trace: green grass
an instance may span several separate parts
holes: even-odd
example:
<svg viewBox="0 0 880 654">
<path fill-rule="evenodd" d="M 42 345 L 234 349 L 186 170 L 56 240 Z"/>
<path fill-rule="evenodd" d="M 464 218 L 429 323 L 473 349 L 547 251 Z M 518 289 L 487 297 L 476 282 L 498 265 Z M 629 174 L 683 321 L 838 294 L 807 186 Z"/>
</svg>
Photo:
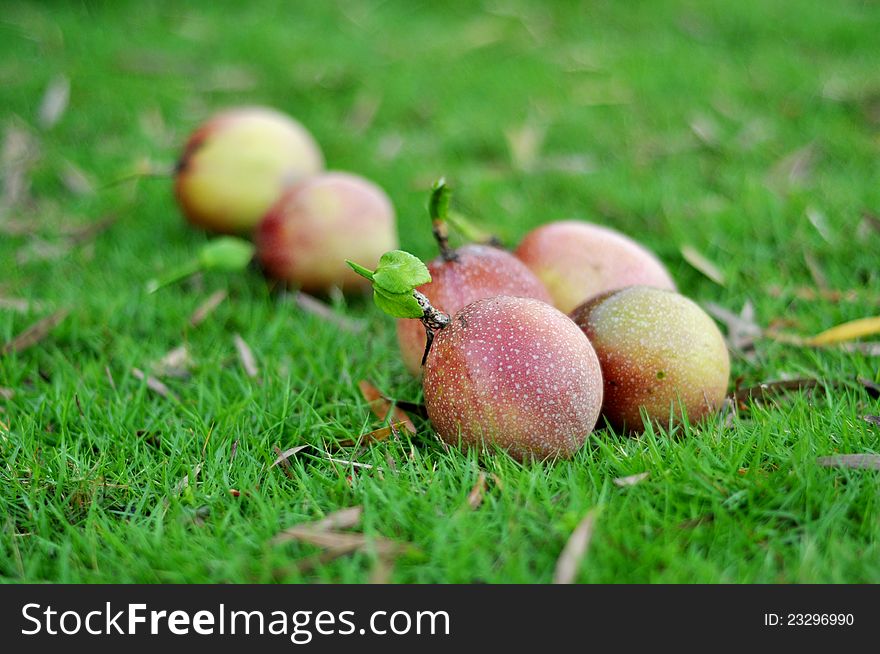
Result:
<svg viewBox="0 0 880 654">
<path fill-rule="evenodd" d="M 506 457 L 445 452 L 424 422 L 417 437 L 336 453 L 376 467 L 352 469 L 303 450 L 287 473 L 271 465 L 276 451 L 303 443 L 326 444 L 379 427 L 356 387 L 365 378 L 392 396 L 418 401 L 420 385 L 408 377 L 397 354 L 392 323 L 364 299 L 333 300 L 337 312 L 367 322 L 366 334 L 344 333 L 270 290 L 256 270 L 237 276 L 211 275 L 146 296 L 145 280 L 188 260 L 206 238 L 180 219 L 167 179 L 147 179 L 77 196 L 59 180 L 69 161 L 100 185 L 142 166 L 172 164 L 187 133 L 213 110 L 238 103 L 271 104 L 300 118 L 319 139 L 332 168 L 355 171 L 380 183 L 396 203 L 402 246 L 425 258 L 435 255 L 424 207 L 430 182 L 445 173 L 456 187 L 455 205 L 514 242 L 533 226 L 558 218 L 581 217 L 619 228 L 656 250 L 689 296 L 738 310 L 751 299 L 760 325 L 784 318 L 790 331 L 808 335 L 847 320 L 880 313 L 880 234 L 859 228 L 863 211 L 880 211 L 880 6 L 862 2 L 557 2 L 550 6 L 497 0 L 478 10 L 469 3 L 386 2 L 254 3 L 5 3 L 0 22 L 0 127 L 26 131 L 41 153 L 29 173 L 31 199 L 0 214 L 0 227 L 25 222 L 30 233 L 0 235 L 0 297 L 27 299 L 28 311 L 0 308 L 0 344 L 55 309 L 70 307 L 70 316 L 35 348 L 0 357 L 0 385 L 15 394 L 0 401 L 0 574 L 5 581 L 122 582 L 367 581 L 377 561 L 372 550 L 339 558 L 304 574 L 290 566 L 317 550 L 306 545 L 270 546 L 270 537 L 286 526 L 362 503 L 364 533 L 413 543 L 394 563 L 395 582 L 548 582 L 566 538 L 588 509 L 600 507 L 593 540 L 578 577 L 583 582 L 880 582 L 880 511 L 877 472 L 821 468 L 818 455 L 880 451 L 880 430 L 860 419 L 880 406 L 852 382 L 859 375 L 878 380 L 878 358 L 837 349 L 813 350 L 760 340 L 754 359 L 733 358 L 733 377 L 748 383 L 802 375 L 842 384 L 747 410 L 729 426 L 721 420 L 633 439 L 598 430 L 573 461 L 520 465 Z M 164 379 L 179 400 L 161 397 L 133 375 L 184 342 L 196 363 L 189 379 Z M 71 80 L 70 105 L 55 128 L 40 130 L 35 116 L 47 83 L 62 73 Z M 538 163 L 531 171 L 512 166 L 506 134 L 526 125 L 547 128 Z M 816 287 L 805 257 L 815 259 L 831 288 L 855 293 L 855 302 L 800 298 L 798 289 Z M 728 277 L 722 289 L 688 266 L 678 252 L 685 243 L 705 253 Z M 58 253 L 65 231 L 114 214 L 118 222 L 95 239 Z M 218 288 L 230 295 L 203 325 L 189 328 L 190 312 Z M 235 355 L 235 332 L 251 346 L 260 364 L 257 379 L 246 377 Z M 465 500 L 482 469 L 497 476 L 476 511 Z M 636 487 L 618 488 L 612 479 L 646 470 L 651 475 Z M 813 154 L 792 176 L 785 157 L 799 150 Z M 366 127 L 351 118 L 372 104 L 377 112 Z M 175 489 L 201 463 L 201 473 L 179 497 Z M 820 232 L 807 215 L 825 217 Z"/>
</svg>

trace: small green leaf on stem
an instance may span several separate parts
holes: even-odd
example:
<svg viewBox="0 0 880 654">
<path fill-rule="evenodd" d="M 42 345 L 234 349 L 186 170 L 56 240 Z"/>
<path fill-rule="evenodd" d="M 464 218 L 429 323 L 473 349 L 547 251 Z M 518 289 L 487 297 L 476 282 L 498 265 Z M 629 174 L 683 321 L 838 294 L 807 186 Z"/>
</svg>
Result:
<svg viewBox="0 0 880 654">
<path fill-rule="evenodd" d="M 431 281 L 431 276 L 425 264 L 418 258 L 404 251 L 395 250 L 386 253 L 380 258 L 378 267 L 372 278 L 375 285 L 391 293 L 410 293 L 415 288 Z"/>
<path fill-rule="evenodd" d="M 373 282 L 374 276 L 374 272 L 350 260 L 346 260 L 346 262 L 356 273 L 369 280 Z"/>
<path fill-rule="evenodd" d="M 416 287 L 431 281 L 430 273 L 424 263 L 415 256 L 400 250 L 393 250 L 382 255 L 376 270 L 372 271 L 348 260 L 346 262 L 355 272 L 372 281 L 375 302 L 380 309 L 396 318 L 421 318 L 424 314 L 424 310 L 414 294 Z"/>
<path fill-rule="evenodd" d="M 412 291 L 401 293 L 392 293 L 374 284 L 374 300 L 378 307 L 391 316 L 397 318 L 420 318 L 424 315 L 424 311 L 412 293 Z"/>
<path fill-rule="evenodd" d="M 256 248 L 252 243 L 236 237 L 221 237 L 211 241 L 204 246 L 199 253 L 198 259 L 202 269 L 207 270 L 238 271 L 245 269 L 253 257 Z"/>
<path fill-rule="evenodd" d="M 146 291 L 151 294 L 164 287 L 182 280 L 200 271 L 215 271 L 237 272 L 245 269 L 253 257 L 255 250 L 254 245 L 247 241 L 233 237 L 222 237 L 213 240 L 204 245 L 195 258 L 155 279 L 149 280 L 146 286 Z"/>
</svg>

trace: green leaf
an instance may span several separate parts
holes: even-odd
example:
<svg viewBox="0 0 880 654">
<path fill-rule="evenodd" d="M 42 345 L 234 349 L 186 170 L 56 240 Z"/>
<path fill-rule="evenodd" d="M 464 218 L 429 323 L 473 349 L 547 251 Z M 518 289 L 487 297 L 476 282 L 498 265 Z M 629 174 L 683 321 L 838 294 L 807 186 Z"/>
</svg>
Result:
<svg viewBox="0 0 880 654">
<path fill-rule="evenodd" d="M 406 252 L 399 250 L 395 250 L 385 253 L 380 259 L 379 264 L 372 278 L 375 288 L 379 288 L 391 294 L 411 294 L 412 290 L 421 285 L 431 281 L 431 276 L 425 264 L 418 258 Z"/>
<path fill-rule="evenodd" d="M 414 288 L 431 281 L 430 273 L 424 263 L 414 256 L 399 249 L 385 253 L 380 259 L 376 271 L 372 271 L 349 260 L 345 261 L 355 272 L 372 281 L 375 302 L 380 309 L 396 318 L 420 318 L 425 314 L 414 295 Z"/>
<path fill-rule="evenodd" d="M 374 300 L 377 306 L 386 313 L 397 318 L 421 318 L 424 314 L 423 310 L 413 295 L 411 290 L 403 293 L 395 293 L 391 292 L 374 285 Z"/>
<path fill-rule="evenodd" d="M 253 257 L 255 248 L 253 244 L 245 240 L 233 237 L 223 237 L 212 240 L 203 247 L 198 254 L 199 264 L 203 270 L 238 271 L 245 269 Z"/>
<path fill-rule="evenodd" d="M 373 282 L 374 276 L 374 272 L 350 260 L 346 260 L 346 262 L 356 273 L 369 280 Z"/>
</svg>

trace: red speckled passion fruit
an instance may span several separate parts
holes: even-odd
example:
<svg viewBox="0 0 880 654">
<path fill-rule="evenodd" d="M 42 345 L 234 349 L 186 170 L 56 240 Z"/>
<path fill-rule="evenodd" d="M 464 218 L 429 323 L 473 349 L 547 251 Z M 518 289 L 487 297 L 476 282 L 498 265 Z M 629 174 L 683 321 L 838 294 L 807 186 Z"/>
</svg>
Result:
<svg viewBox="0 0 880 654">
<path fill-rule="evenodd" d="M 580 448 L 596 424 L 602 402 L 602 377 L 596 353 L 582 331 L 566 316 L 548 304 L 535 299 L 500 296 L 473 302 L 455 314 L 450 323 L 436 334 L 424 368 L 423 387 L 428 416 L 444 442 L 468 447 L 499 446 L 518 459 L 559 457 L 568 458 Z"/>
</svg>

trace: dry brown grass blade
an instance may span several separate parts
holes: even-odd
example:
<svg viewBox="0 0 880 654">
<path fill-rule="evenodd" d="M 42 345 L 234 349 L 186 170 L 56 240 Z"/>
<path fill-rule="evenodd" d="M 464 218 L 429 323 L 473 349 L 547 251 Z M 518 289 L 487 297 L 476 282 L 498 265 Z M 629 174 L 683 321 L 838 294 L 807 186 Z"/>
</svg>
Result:
<svg viewBox="0 0 880 654">
<path fill-rule="evenodd" d="M 812 142 L 788 154 L 778 161 L 768 173 L 767 182 L 770 188 L 780 193 L 785 193 L 795 187 L 805 186 L 812 180 L 814 169 L 819 157 L 818 147 Z"/>
<path fill-rule="evenodd" d="M 387 440 L 392 434 L 396 435 L 404 426 L 402 422 L 396 422 L 391 425 L 377 429 L 361 435 L 356 438 L 349 438 L 338 441 L 337 445 L 340 447 L 348 447 L 356 445 L 369 445 Z"/>
<path fill-rule="evenodd" d="M 525 171 L 533 170 L 539 160 L 541 151 L 546 135 L 546 128 L 535 124 L 528 123 L 519 127 L 507 129 L 505 133 L 512 165 L 515 169 Z"/>
<path fill-rule="evenodd" d="M 398 406 L 394 406 L 392 402 L 383 396 L 382 394 L 376 387 L 366 380 L 362 380 L 358 384 L 361 394 L 368 403 L 372 412 L 376 415 L 379 420 L 385 420 L 393 408 L 394 421 L 402 423 L 407 431 L 412 434 L 417 434 L 416 429 L 414 424 L 407 414 Z"/>
<path fill-rule="evenodd" d="M 423 419 L 428 419 L 426 407 L 424 404 L 392 399 L 385 396 L 385 400 L 392 402 L 400 409 L 408 413 L 419 417 Z"/>
<path fill-rule="evenodd" d="M 23 204 L 30 198 L 30 170 L 40 157 L 40 146 L 29 131 L 20 126 L 16 123 L 9 125 L 5 131 L 2 149 L 0 153 L 0 168 L 3 172 L 3 184 L 0 190 L 0 206 L 13 207 Z"/>
<path fill-rule="evenodd" d="M 154 377 L 146 374 L 141 369 L 134 367 L 131 372 L 134 376 L 141 381 L 145 381 L 148 388 L 154 392 L 165 398 L 177 400 L 176 397 L 165 384 Z"/>
<path fill-rule="evenodd" d="M 720 129 L 718 123 L 712 116 L 700 113 L 694 116 L 689 123 L 690 129 L 703 145 L 711 149 L 717 149 L 721 142 L 719 135 Z"/>
<path fill-rule="evenodd" d="M 179 497 L 190 485 L 195 483 L 201 471 L 203 466 L 202 462 L 199 462 L 192 471 L 192 478 L 188 472 L 176 485 L 172 495 L 174 497 Z M 165 496 L 162 501 L 163 511 L 167 511 L 171 500 L 171 496 Z"/>
<path fill-rule="evenodd" d="M 304 293 L 300 291 L 295 294 L 295 302 L 299 308 L 336 326 L 344 331 L 352 333 L 360 333 L 366 328 L 363 322 L 351 319 L 338 315 L 331 307 L 312 296 Z"/>
<path fill-rule="evenodd" d="M 813 346 L 822 346 L 841 343 L 872 335 L 880 334 L 880 316 L 864 318 L 851 321 L 838 325 L 822 332 L 810 338 L 806 339 L 805 344 Z"/>
<path fill-rule="evenodd" d="M 754 307 L 751 302 L 747 301 L 738 315 L 720 305 L 710 302 L 705 304 L 704 308 L 715 318 L 725 325 L 727 332 L 727 340 L 730 347 L 736 350 L 744 351 L 751 348 L 754 344 L 763 334 L 762 328 L 755 322 Z"/>
<path fill-rule="evenodd" d="M 0 196 L 0 235 L 17 236 L 27 236 L 35 238 L 38 229 L 32 220 L 17 220 L 3 214 L 5 213 L 2 201 L 2 196 Z M 20 259 L 21 248 L 16 253 L 16 259 Z"/>
<path fill-rule="evenodd" d="M 810 253 L 804 250 L 803 255 L 804 261 L 809 271 L 814 282 L 823 294 L 832 291 L 826 275 L 819 261 Z"/>
<path fill-rule="evenodd" d="M 109 366 L 105 366 L 104 370 L 110 384 L 110 385 L 115 393 L 117 389 L 114 378 L 110 369 Z"/>
<path fill-rule="evenodd" d="M 200 461 L 193 470 L 191 480 L 188 472 L 178 483 L 175 488 L 174 495 L 178 496 L 189 487 L 191 483 L 195 483 L 202 469 L 203 464 Z"/>
<path fill-rule="evenodd" d="M 273 446 L 273 450 L 278 458 L 282 460 L 279 461 L 281 467 L 288 478 L 293 478 L 293 476 L 290 469 L 291 467 L 289 460 L 285 457 L 283 452 L 277 446 Z"/>
<path fill-rule="evenodd" d="M 587 512 L 569 538 L 557 562 L 553 577 L 553 584 L 571 584 L 575 582 L 579 566 L 589 546 L 592 537 L 596 516 L 596 508 Z"/>
<path fill-rule="evenodd" d="M 722 287 L 726 285 L 726 278 L 722 271 L 711 261 L 691 245 L 684 245 L 680 247 L 680 253 L 687 263 L 709 279 Z"/>
<path fill-rule="evenodd" d="M 90 242 L 106 231 L 118 221 L 118 215 L 114 214 L 110 214 L 100 219 L 78 227 L 66 235 L 70 246 L 79 246 Z"/>
<path fill-rule="evenodd" d="M 20 298 L 0 297 L 0 310 L 8 310 L 20 313 L 27 313 L 32 307 L 31 302 L 27 300 Z"/>
<path fill-rule="evenodd" d="M 725 397 L 725 398 L 720 409 L 720 415 L 722 419 L 722 424 L 727 428 L 733 428 L 735 424 L 735 419 L 737 415 L 738 407 L 736 403 L 729 397 Z"/>
<path fill-rule="evenodd" d="M 61 182 L 70 193 L 80 196 L 86 196 L 95 194 L 95 185 L 89 176 L 79 167 L 69 161 L 64 161 L 62 169 L 59 175 Z"/>
<path fill-rule="evenodd" d="M 22 265 L 34 262 L 50 261 L 59 259 L 69 254 L 74 246 L 69 241 L 59 240 L 50 241 L 37 236 L 32 236 L 32 238 L 23 246 L 16 251 L 15 258 L 17 264 Z"/>
<path fill-rule="evenodd" d="M 340 549 L 348 551 L 353 551 L 372 544 L 379 553 L 396 551 L 400 547 L 398 543 L 382 538 L 369 538 L 361 533 L 330 531 L 318 531 L 307 528 L 292 527 L 284 532 L 285 538 L 277 541 L 273 540 L 273 544 L 288 541 L 296 541 L 305 543 L 329 550 Z"/>
<path fill-rule="evenodd" d="M 258 374 L 258 369 L 255 358 L 251 349 L 241 336 L 236 333 L 234 339 L 236 350 L 243 368 L 248 377 L 252 378 L 256 378 Z"/>
<path fill-rule="evenodd" d="M 820 457 L 816 460 L 820 466 L 842 468 L 859 469 L 880 470 L 880 455 L 874 454 L 844 454 L 831 456 Z"/>
<path fill-rule="evenodd" d="M 275 545 L 292 540 L 303 540 L 308 543 L 307 538 L 313 538 L 317 534 L 329 532 L 335 532 L 340 529 L 351 529 L 359 525 L 364 513 L 364 507 L 359 505 L 335 511 L 314 522 L 306 522 L 294 525 L 277 533 L 269 543 Z M 338 540 L 335 544 L 331 543 L 328 547 L 336 545 L 342 546 L 343 542 Z M 343 536 L 361 536 L 361 534 L 353 534 L 347 533 Z"/>
<path fill-rule="evenodd" d="M 686 520 L 677 525 L 677 529 L 691 529 L 714 522 L 715 518 L 714 514 L 710 513 Z"/>
<path fill-rule="evenodd" d="M 213 293 L 203 302 L 198 306 L 189 319 L 189 323 L 192 327 L 196 327 L 202 323 L 227 297 L 228 293 L 224 288 Z"/>
<path fill-rule="evenodd" d="M 385 585 L 391 583 L 395 566 L 396 559 L 393 554 L 380 554 L 377 558 L 375 563 L 370 573 L 368 583 L 375 585 Z"/>
<path fill-rule="evenodd" d="M 190 377 L 190 371 L 194 363 L 187 346 L 183 344 L 169 351 L 158 361 L 151 365 L 151 369 L 154 374 L 161 377 L 171 377 L 180 379 L 184 379 Z"/>
<path fill-rule="evenodd" d="M 858 342 L 856 343 L 844 343 L 840 345 L 841 349 L 847 352 L 855 352 L 867 356 L 880 357 L 880 342 Z"/>
<path fill-rule="evenodd" d="M 614 478 L 613 483 L 619 487 L 626 487 L 633 486 L 644 480 L 649 476 L 649 472 L 644 472 L 622 477 Z"/>
<path fill-rule="evenodd" d="M 328 514 L 322 519 L 307 524 L 311 529 L 321 530 L 327 530 L 350 529 L 355 527 L 359 524 L 363 514 L 363 505 L 356 505 L 358 506 L 349 507 L 332 512 Z"/>
<path fill-rule="evenodd" d="M 783 297 L 795 297 L 798 299 L 809 301 L 814 301 L 818 299 L 833 303 L 856 303 L 865 301 L 861 298 L 862 294 L 857 290 L 853 289 L 843 290 L 829 289 L 825 290 L 806 286 L 801 286 L 791 289 L 783 287 L 777 284 L 772 284 L 767 286 L 765 290 L 770 296 L 778 298 Z"/>
<path fill-rule="evenodd" d="M 304 445 L 296 446 L 279 453 L 277 457 L 269 467 L 269 469 L 283 463 L 287 463 L 287 460 L 292 456 L 306 448 L 310 447 L 309 443 Z"/>
<path fill-rule="evenodd" d="M 410 544 L 400 543 L 379 537 L 368 538 L 361 534 L 341 534 L 350 538 L 329 539 L 339 544 L 327 548 L 318 554 L 302 558 L 294 564 L 273 570 L 273 576 L 277 579 L 282 578 L 291 572 L 295 571 L 302 574 L 324 565 L 340 557 L 368 548 L 372 549 L 381 560 L 393 560 L 394 556 L 407 549 Z"/>
<path fill-rule="evenodd" d="M 487 476 L 485 472 L 481 470 L 478 476 L 478 478 L 468 495 L 467 502 L 471 509 L 475 509 L 479 508 L 483 501 L 486 488 Z"/>
<path fill-rule="evenodd" d="M 880 217 L 868 211 L 864 211 L 862 214 L 862 225 L 864 225 L 864 230 L 869 230 L 877 234 L 880 234 Z"/>
<path fill-rule="evenodd" d="M 798 347 L 806 347 L 807 345 L 805 338 L 797 334 L 780 331 L 775 327 L 766 329 L 765 336 L 777 342 Z"/>
<path fill-rule="evenodd" d="M 357 551 L 362 547 L 358 544 L 353 544 L 352 546 L 335 548 L 326 550 L 314 555 L 303 558 L 299 560 L 294 564 L 273 570 L 273 576 L 277 581 L 294 571 L 303 574 L 326 565 L 336 559 Z"/>
<path fill-rule="evenodd" d="M 141 130 L 154 144 L 165 150 L 171 147 L 175 143 L 177 136 L 171 128 L 167 124 L 161 110 L 158 106 L 152 106 L 143 110 L 138 117 L 138 123 Z"/>
<path fill-rule="evenodd" d="M 355 134 L 363 134 L 372 124 L 377 114 L 382 102 L 382 97 L 371 92 L 367 91 L 361 91 L 355 98 L 354 102 L 345 120 L 347 127 L 352 130 Z"/>
<path fill-rule="evenodd" d="M 59 75 L 52 80 L 47 87 L 39 106 L 37 117 L 40 125 L 43 129 L 49 129 L 55 125 L 60 120 L 67 108 L 70 94 L 70 81 L 65 75 Z"/>
<path fill-rule="evenodd" d="M 17 336 L 0 348 L 0 355 L 4 355 L 12 352 L 21 352 L 39 343 L 56 327 L 68 316 L 70 310 L 65 308 L 55 312 L 33 324 L 27 328 Z"/>
<path fill-rule="evenodd" d="M 822 238 L 828 243 L 833 243 L 835 239 L 826 215 L 819 209 L 815 207 L 807 207 L 805 211 L 805 216 Z"/>
<path fill-rule="evenodd" d="M 822 385 L 820 380 L 808 378 L 800 378 L 798 379 L 778 381 L 764 383 L 742 389 L 738 389 L 733 393 L 727 396 L 738 404 L 747 402 L 748 400 L 759 401 L 782 394 L 787 392 L 813 389 Z"/>
<path fill-rule="evenodd" d="M 5 387 L 0 387 L 0 398 L 7 400 L 13 399 L 15 395 L 15 391 L 11 388 Z"/>
<path fill-rule="evenodd" d="M 372 469 L 375 467 L 371 464 L 362 463 L 352 460 L 348 460 L 333 458 L 328 455 L 323 459 L 332 463 L 336 463 L 352 467 L 366 469 Z M 377 468 L 377 470 L 381 470 L 381 468 Z"/>
</svg>

